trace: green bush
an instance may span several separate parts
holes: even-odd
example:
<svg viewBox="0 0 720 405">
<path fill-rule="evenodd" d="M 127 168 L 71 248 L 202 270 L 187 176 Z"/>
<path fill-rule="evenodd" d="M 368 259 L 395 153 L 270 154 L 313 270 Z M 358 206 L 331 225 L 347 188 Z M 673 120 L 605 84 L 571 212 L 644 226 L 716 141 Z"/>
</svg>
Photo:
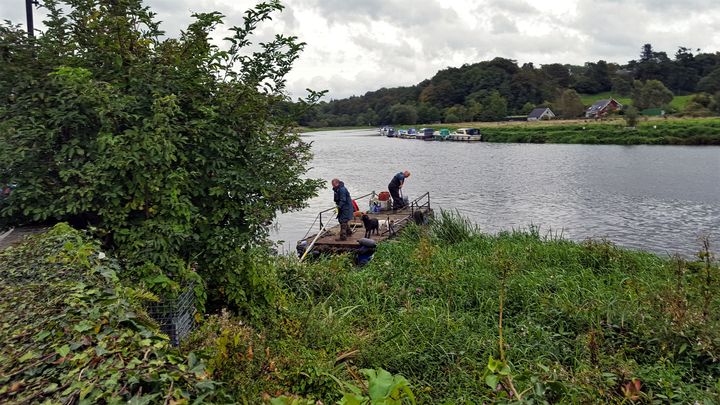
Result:
<svg viewBox="0 0 720 405">
<path fill-rule="evenodd" d="M 126 271 L 120 275 L 163 294 L 172 294 L 190 280 L 202 287 L 207 283 L 211 302 L 227 303 L 241 309 L 256 308 L 252 316 L 269 304 L 276 305 L 272 279 L 264 280 L 262 271 L 245 273 L 252 249 L 265 246 L 268 227 L 278 212 L 301 208 L 322 183 L 302 176 L 311 157 L 310 148 L 293 130 L 294 117 L 320 96 L 313 93 L 306 102 L 290 108 L 285 91 L 285 77 L 304 46 L 294 38 L 280 35 L 260 45 L 256 52 L 248 52 L 255 29 L 283 7 L 275 0 L 265 2 L 246 12 L 240 26 L 230 28 L 223 49 L 213 43 L 213 32 L 224 23 L 220 13 L 199 13 L 178 38 L 163 37 L 154 14 L 138 0 L 116 1 L 42 0 L 42 4 L 49 12 L 44 24 L 47 29 L 30 42 L 19 26 L 0 24 L 0 180 L 16 186 L 0 210 L 0 226 L 67 221 L 76 226 L 91 229 L 122 260 Z"/>
</svg>

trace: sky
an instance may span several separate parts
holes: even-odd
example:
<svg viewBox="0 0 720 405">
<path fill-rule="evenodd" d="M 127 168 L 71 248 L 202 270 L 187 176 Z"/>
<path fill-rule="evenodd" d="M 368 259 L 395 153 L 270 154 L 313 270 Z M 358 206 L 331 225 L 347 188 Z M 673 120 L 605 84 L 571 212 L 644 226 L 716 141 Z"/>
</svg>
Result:
<svg viewBox="0 0 720 405">
<path fill-rule="evenodd" d="M 505 0 L 284 0 L 285 10 L 258 29 L 258 42 L 279 33 L 297 36 L 308 45 L 288 77 L 288 92 L 295 98 L 303 96 L 306 88 L 329 91 L 326 100 L 358 95 L 384 87 L 414 85 L 447 67 L 488 60 L 498 56 L 535 64 L 560 63 L 582 64 L 587 61 L 605 60 L 609 62 L 625 63 L 638 58 L 642 44 L 651 43 L 655 49 L 673 55 L 679 46 L 710 52 L 720 51 L 720 0 L 561 0 L 543 1 Z M 240 24 L 243 12 L 257 2 L 250 0 L 144 0 L 155 12 L 168 36 L 176 36 L 190 21 L 192 12 L 219 11 L 226 16 L 225 22 L 230 26 Z M 0 0 L 0 19 L 25 23 L 24 0 Z M 217 35 L 218 41 L 228 31 L 220 30 Z M 41 19 L 41 9 L 35 12 L 36 21 Z"/>
</svg>

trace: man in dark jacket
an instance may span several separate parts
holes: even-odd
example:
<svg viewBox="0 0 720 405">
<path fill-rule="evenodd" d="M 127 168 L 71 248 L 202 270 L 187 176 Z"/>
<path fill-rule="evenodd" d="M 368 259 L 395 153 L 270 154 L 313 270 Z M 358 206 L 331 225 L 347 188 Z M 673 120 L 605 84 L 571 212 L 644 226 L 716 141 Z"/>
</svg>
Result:
<svg viewBox="0 0 720 405">
<path fill-rule="evenodd" d="M 388 189 L 392 197 L 393 201 L 393 210 L 397 210 L 403 208 L 405 204 L 403 200 L 400 195 L 400 190 L 403 186 L 406 178 L 410 177 L 411 173 L 407 171 L 397 173 L 392 179 L 388 186 Z"/>
<path fill-rule="evenodd" d="M 334 199 L 337 209 L 337 218 L 341 227 L 340 236 L 337 240 L 343 241 L 346 240 L 348 236 L 352 234 L 348 223 L 353 217 L 354 209 L 351 197 L 343 182 L 338 179 L 333 179 L 331 183 L 334 193 Z"/>
</svg>

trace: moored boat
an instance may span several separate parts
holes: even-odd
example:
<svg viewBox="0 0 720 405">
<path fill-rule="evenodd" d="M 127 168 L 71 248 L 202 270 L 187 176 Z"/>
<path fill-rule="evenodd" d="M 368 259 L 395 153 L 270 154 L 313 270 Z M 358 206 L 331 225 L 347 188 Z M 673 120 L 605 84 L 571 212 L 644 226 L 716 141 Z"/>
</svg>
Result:
<svg viewBox="0 0 720 405">
<path fill-rule="evenodd" d="M 447 129 L 443 128 L 438 131 L 435 131 L 433 135 L 433 139 L 436 140 L 441 141 L 448 140 L 450 135 L 450 131 Z"/>
<path fill-rule="evenodd" d="M 476 142 L 482 140 L 482 136 L 479 129 L 475 128 L 460 128 L 455 131 L 455 133 L 449 135 L 447 140 L 455 141 Z"/>
<path fill-rule="evenodd" d="M 421 128 L 417 136 L 418 139 L 422 139 L 428 141 L 429 141 L 434 139 L 434 134 L 435 130 L 432 128 Z"/>
</svg>

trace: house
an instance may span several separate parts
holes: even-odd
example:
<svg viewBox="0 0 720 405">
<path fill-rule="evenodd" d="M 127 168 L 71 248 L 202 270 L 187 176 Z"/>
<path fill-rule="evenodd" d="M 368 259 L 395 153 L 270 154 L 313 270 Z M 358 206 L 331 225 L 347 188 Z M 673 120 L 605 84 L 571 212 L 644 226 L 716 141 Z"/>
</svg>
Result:
<svg viewBox="0 0 720 405">
<path fill-rule="evenodd" d="M 536 108 L 531 111 L 527 118 L 527 121 L 548 120 L 555 118 L 557 116 L 550 110 L 552 109 L 545 107 L 540 108 Z"/>
<path fill-rule="evenodd" d="M 612 99 L 605 99 L 596 101 L 593 105 L 589 107 L 586 111 L 585 118 L 601 118 L 614 111 L 621 109 L 622 105 L 616 99 L 610 98 Z"/>
</svg>

